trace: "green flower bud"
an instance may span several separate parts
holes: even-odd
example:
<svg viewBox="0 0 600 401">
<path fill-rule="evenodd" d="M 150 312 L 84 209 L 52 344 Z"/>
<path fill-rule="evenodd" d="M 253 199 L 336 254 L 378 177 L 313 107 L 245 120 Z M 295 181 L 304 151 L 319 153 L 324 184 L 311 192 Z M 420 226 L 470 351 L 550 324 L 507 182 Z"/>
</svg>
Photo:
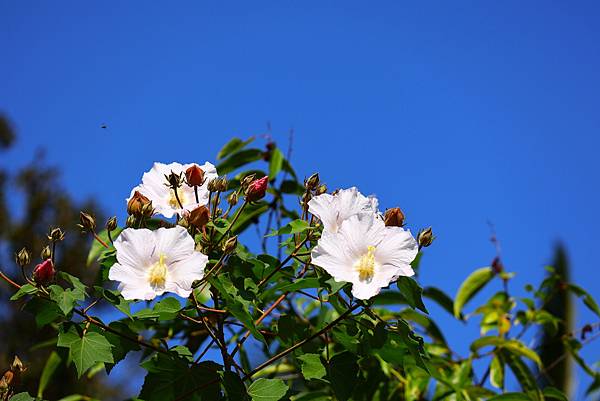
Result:
<svg viewBox="0 0 600 401">
<path fill-rule="evenodd" d="M 233 236 L 226 241 L 223 247 L 223 249 L 224 253 L 229 254 L 235 251 L 235 250 L 237 246 L 238 240 L 237 236 Z"/>
<path fill-rule="evenodd" d="M 47 246 L 43 248 L 41 252 L 41 257 L 43 260 L 50 259 L 52 255 L 52 254 L 51 250 L 49 246 Z"/>
<path fill-rule="evenodd" d="M 18 252 L 16 253 L 15 257 L 17 265 L 21 267 L 23 267 L 29 264 L 31 260 L 31 255 L 29 251 L 25 248 L 23 248 Z"/>
<path fill-rule="evenodd" d="M 314 173 L 314 174 L 309 177 L 309 178 L 305 180 L 304 184 L 306 189 L 308 190 L 312 190 L 317 188 L 320 182 L 318 173 Z"/>
<path fill-rule="evenodd" d="M 419 232 L 418 237 L 418 243 L 420 248 L 430 246 L 433 241 L 436 238 L 433 234 L 431 226 Z"/>
<path fill-rule="evenodd" d="M 118 217 L 114 216 L 109 219 L 108 220 L 106 224 L 106 230 L 109 231 L 114 231 L 117 227 L 117 218 Z"/>
</svg>

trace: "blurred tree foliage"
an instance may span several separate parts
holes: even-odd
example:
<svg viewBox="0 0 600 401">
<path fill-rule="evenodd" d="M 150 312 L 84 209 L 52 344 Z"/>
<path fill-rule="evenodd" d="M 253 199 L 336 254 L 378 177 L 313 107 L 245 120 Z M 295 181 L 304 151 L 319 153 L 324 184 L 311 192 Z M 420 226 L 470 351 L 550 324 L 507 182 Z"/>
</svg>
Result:
<svg viewBox="0 0 600 401">
<path fill-rule="evenodd" d="M 57 248 L 57 263 L 63 270 L 82 278 L 85 283 L 92 284 L 98 269 L 85 268 L 90 239 L 79 232 L 76 226 L 80 209 L 84 209 L 95 213 L 99 221 L 104 220 L 98 208 L 93 201 L 77 202 L 60 186 L 58 169 L 45 163 L 43 152 L 39 151 L 35 155 L 32 162 L 17 171 L 0 170 L 0 266 L 15 279 L 20 279 L 20 273 L 14 262 L 14 253 L 26 245 L 33 255 L 29 269 L 41 261 L 40 252 L 47 245 L 46 236 L 52 227 L 61 227 L 65 232 L 65 239 Z M 67 353 L 61 348 L 57 348 L 55 330 L 51 327 L 37 328 L 35 321 L 29 313 L 17 313 L 24 303 L 8 302 L 13 291 L 3 281 L 0 286 L 0 373 L 6 370 L 16 354 L 25 363 L 27 370 L 21 378 L 24 388 L 33 394 L 37 393 L 39 377 L 51 352 L 55 351 L 66 360 Z M 98 376 L 87 379 L 77 380 L 61 362 L 52 379 L 61 385 L 49 386 L 45 395 L 52 400 L 71 394 L 94 394 L 104 400 L 118 394 L 118 389 L 110 386 Z M 8 151 L 15 140 L 16 136 L 7 118 L 0 115 L 0 152 Z"/>
</svg>

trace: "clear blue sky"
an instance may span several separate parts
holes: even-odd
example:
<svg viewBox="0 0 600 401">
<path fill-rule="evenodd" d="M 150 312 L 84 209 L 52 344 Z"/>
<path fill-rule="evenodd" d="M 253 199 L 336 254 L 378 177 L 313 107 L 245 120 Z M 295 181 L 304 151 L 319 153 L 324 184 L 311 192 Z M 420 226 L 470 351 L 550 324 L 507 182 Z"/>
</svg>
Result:
<svg viewBox="0 0 600 401">
<path fill-rule="evenodd" d="M 423 259 L 422 284 L 439 286 L 452 294 L 472 269 L 489 264 L 495 252 L 489 241 L 488 219 L 495 223 L 507 268 L 518 273 L 515 289 L 541 278 L 555 240 L 565 241 L 572 259 L 575 279 L 599 297 L 600 285 L 597 261 L 600 193 L 598 159 L 600 119 L 600 3 L 592 1 L 416 2 L 220 2 L 180 1 L 172 4 L 143 2 L 3 1 L 0 5 L 0 109 L 12 119 L 20 138 L 14 150 L 2 156 L 1 165 L 20 166 L 30 160 L 36 147 L 46 147 L 49 161 L 63 168 L 65 186 L 79 198 L 96 196 L 109 213 L 123 216 L 124 199 L 153 161 L 209 161 L 231 135 L 244 136 L 264 132 L 268 120 L 272 123 L 274 139 L 285 145 L 289 128 L 295 129 L 293 160 L 301 176 L 318 171 L 331 188 L 356 185 L 365 193 L 377 193 L 384 207 L 402 206 L 413 231 L 430 224 L 439 238 Z M 466 353 L 463 328 L 432 307 L 456 347 Z M 579 324 L 594 318 L 581 309 L 577 316 Z M 591 344 L 587 356 L 600 355 L 600 345 Z M 468 333 L 477 337 L 475 326 Z"/>
</svg>

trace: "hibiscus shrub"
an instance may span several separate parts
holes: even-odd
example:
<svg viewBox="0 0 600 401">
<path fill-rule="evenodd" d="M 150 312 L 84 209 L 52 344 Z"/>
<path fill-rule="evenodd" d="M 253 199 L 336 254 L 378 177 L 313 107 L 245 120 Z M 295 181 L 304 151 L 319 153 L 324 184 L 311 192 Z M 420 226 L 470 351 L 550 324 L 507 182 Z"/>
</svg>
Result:
<svg viewBox="0 0 600 401">
<path fill-rule="evenodd" d="M 529 295 L 518 299 L 508 294 L 511 275 L 499 260 L 470 274 L 453 298 L 437 288 L 421 287 L 415 279 L 422 251 L 434 241 L 431 229 L 421 230 L 416 239 L 404 225 L 404 215 L 398 207 L 380 213 L 377 198 L 363 196 L 355 187 L 329 192 L 316 173 L 301 182 L 280 149 L 270 142 L 264 150 L 249 147 L 253 140 L 232 139 L 218 154 L 219 164 L 155 164 L 127 199 L 127 218 L 123 228 L 112 217 L 101 230 L 92 216 L 82 212 L 80 226 L 93 242 L 89 255 L 89 265 L 99 265 L 97 282 L 86 283 L 67 273 L 68 267 L 53 264 L 63 236 L 61 228 L 52 229 L 40 263 L 31 269 L 32 257 L 25 248 L 15 258 L 23 273 L 21 280 L 1 275 L 16 290 L 11 299 L 22 303 L 39 327 L 50 326 L 56 330 L 56 350 L 51 355 L 40 379 L 38 398 L 42 400 L 45 387 L 54 384 L 51 377 L 58 364 L 69 364 L 82 380 L 102 370 L 109 372 L 128 355 L 147 371 L 138 400 L 322 401 L 327 400 L 522 400 L 567 399 L 557 388 L 539 384 L 547 369 L 537 352 L 524 341 L 536 326 L 548 332 L 565 333 L 565 321 L 544 307 L 557 292 L 572 291 L 596 314 L 600 312 L 592 297 L 551 268 L 539 288 L 528 287 Z M 460 356 L 453 350 L 427 310 L 425 301 L 436 304 L 460 322 L 478 315 L 482 335 L 471 343 L 469 355 Z M 0 382 L 0 399 L 29 400 L 35 399 L 19 389 L 18 378 L 27 368 L 17 357 Z M 586 340 L 572 332 L 555 338 L 599 385 L 599 374 L 578 353 Z M 500 289 L 472 313 L 463 313 L 464 306 L 481 290 L 495 281 Z M 99 302 L 114 306 L 113 312 L 99 316 L 94 311 Z M 94 394 L 65 398 L 65 400 L 90 400 Z M 586 336 L 599 327 L 593 324 L 584 329 Z M 507 381 L 520 393 L 507 392 Z"/>
</svg>

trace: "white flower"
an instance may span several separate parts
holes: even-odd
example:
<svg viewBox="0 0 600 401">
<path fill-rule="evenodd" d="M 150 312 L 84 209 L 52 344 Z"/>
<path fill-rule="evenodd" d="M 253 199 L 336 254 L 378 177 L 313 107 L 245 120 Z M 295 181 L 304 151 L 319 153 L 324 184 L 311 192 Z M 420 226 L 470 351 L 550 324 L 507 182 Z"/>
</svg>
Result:
<svg viewBox="0 0 600 401">
<path fill-rule="evenodd" d="M 138 191 L 152 201 L 152 205 L 157 213 L 161 214 L 167 218 L 171 217 L 176 213 L 182 215 L 184 211 L 190 211 L 199 206 L 207 205 L 208 201 L 209 193 L 207 189 L 208 182 L 219 176 L 214 165 L 208 162 L 199 166 L 204 172 L 205 181 L 203 185 L 198 188 L 198 202 L 196 202 L 196 195 L 194 189 L 184 182 L 178 190 L 177 194 L 183 207 L 180 206 L 173 190 L 166 185 L 167 183 L 165 176 L 173 172 L 177 174 L 184 174 L 187 169 L 195 164 L 181 164 L 176 162 L 169 164 L 155 162 L 151 170 L 143 174 L 142 180 L 142 184 L 132 189 L 128 202 L 135 192 Z"/>
<path fill-rule="evenodd" d="M 128 300 L 137 299 L 150 300 L 166 292 L 172 292 L 182 297 L 188 297 L 192 290 L 192 283 L 204 277 L 204 268 L 209 260 L 207 256 L 195 250 L 195 244 L 193 239 L 183 227 L 177 226 L 173 228 L 160 228 L 156 230 L 126 228 L 114 242 L 117 260 L 110 270 L 109 279 L 120 282 L 119 287 L 124 298 Z"/>
<path fill-rule="evenodd" d="M 325 230 L 332 232 L 337 232 L 342 222 L 352 216 L 360 214 L 374 214 L 378 213 L 378 202 L 376 198 L 372 196 L 366 197 L 359 192 L 356 187 L 350 187 L 352 188 L 340 190 L 335 195 L 327 194 L 323 194 L 316 196 L 309 201 L 309 211 L 320 219 L 323 224 Z"/>
<path fill-rule="evenodd" d="M 374 214 L 353 215 L 343 222 L 336 233 L 324 229 L 321 239 L 312 252 L 312 263 L 323 268 L 337 281 L 352 282 L 352 294 L 357 298 L 365 300 L 377 295 L 383 287 L 386 287 L 400 276 L 413 276 L 414 272 L 410 265 L 418 253 L 418 245 L 410 232 L 400 227 L 386 227 L 383 221 Z"/>
</svg>

